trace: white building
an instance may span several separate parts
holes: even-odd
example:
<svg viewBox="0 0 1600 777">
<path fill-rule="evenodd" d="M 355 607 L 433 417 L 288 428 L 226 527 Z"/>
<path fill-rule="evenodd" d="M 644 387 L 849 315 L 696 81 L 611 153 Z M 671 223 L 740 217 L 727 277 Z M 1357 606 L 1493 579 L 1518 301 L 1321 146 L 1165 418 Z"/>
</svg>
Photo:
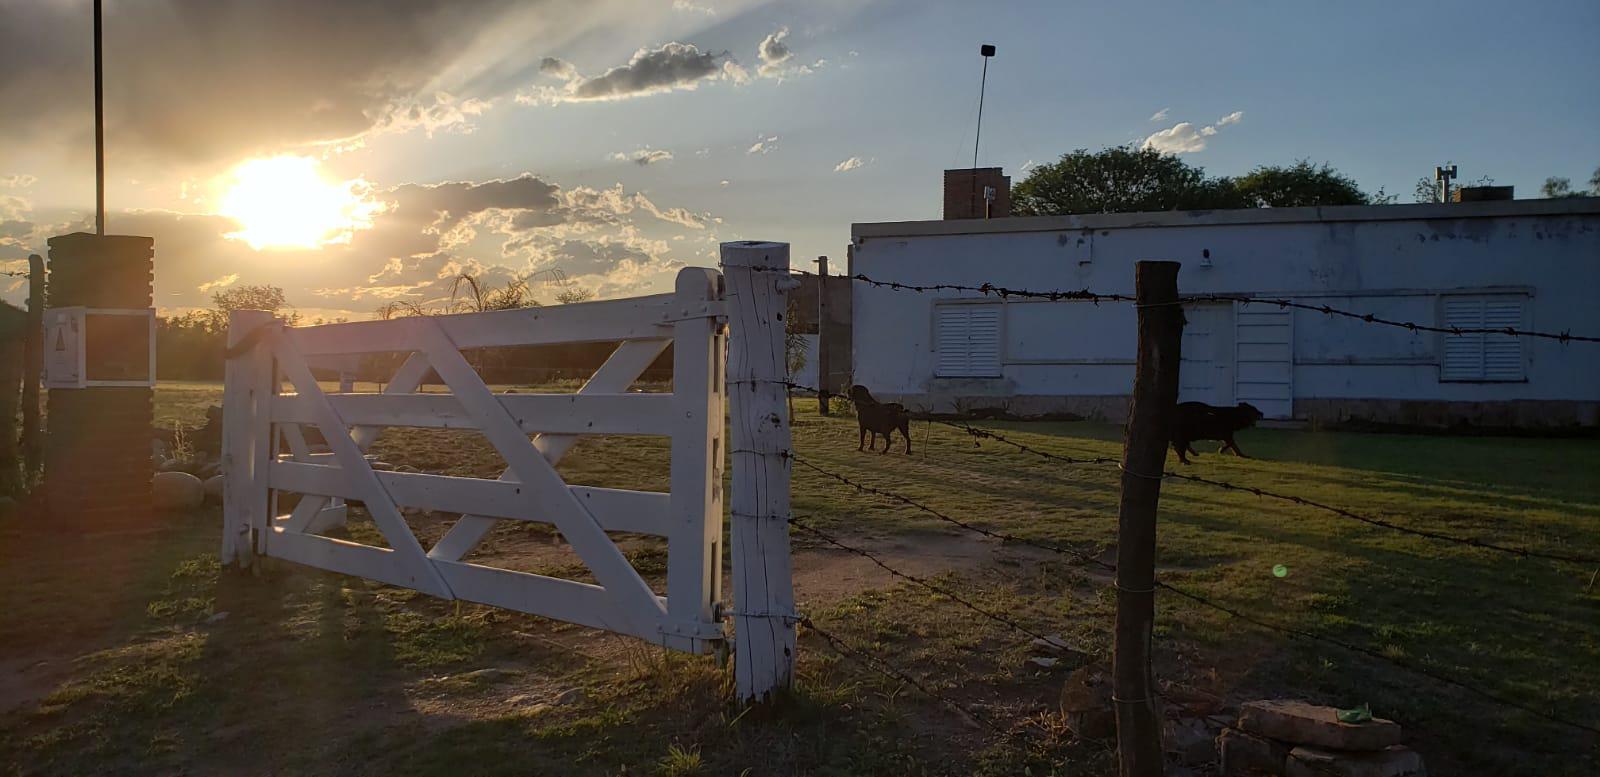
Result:
<svg viewBox="0 0 1600 777">
<path fill-rule="evenodd" d="M 1090 290 L 1132 295 L 1136 259 L 1180 261 L 1179 293 L 1277 297 L 1436 326 L 1501 327 L 1600 335 L 1600 198 L 1465 203 L 1035 217 L 854 224 L 850 273 L 908 284 L 992 285 L 1031 290 Z M 1187 306 L 1181 398 L 1225 405 L 1248 400 L 1273 418 L 1442 425 L 1464 422 L 1490 426 L 1562 426 L 1600 423 L 1600 345 L 1495 335 L 1445 336 L 1258 304 L 1223 303 Z M 853 291 L 853 380 L 912 408 L 945 412 L 995 407 L 1019 416 L 1061 414 L 1118 420 L 1124 417 L 1134 374 L 1135 310 L 1131 304 L 1005 300 L 968 292 L 909 292 L 855 283 Z"/>
</svg>

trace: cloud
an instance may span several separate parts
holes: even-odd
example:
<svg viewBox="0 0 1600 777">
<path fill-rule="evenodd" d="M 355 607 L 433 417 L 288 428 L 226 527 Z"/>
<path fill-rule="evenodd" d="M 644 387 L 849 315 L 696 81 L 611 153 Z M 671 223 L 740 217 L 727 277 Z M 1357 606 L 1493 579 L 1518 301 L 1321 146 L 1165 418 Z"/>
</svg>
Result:
<svg viewBox="0 0 1600 777">
<path fill-rule="evenodd" d="M 1150 116 L 1149 121 L 1153 122 L 1164 121 L 1168 116 L 1171 108 L 1162 108 L 1151 116 Z"/>
<path fill-rule="evenodd" d="M 785 26 L 772 33 L 768 34 L 760 43 L 758 47 L 758 57 L 761 63 L 759 73 L 764 76 L 775 76 L 781 73 L 783 64 L 793 58 L 793 53 L 785 42 L 789 32 L 789 28 Z"/>
<path fill-rule="evenodd" d="M 439 127 L 440 117 L 433 95 L 470 82 L 492 62 L 480 49 L 487 34 L 535 12 L 511 0 L 482 0 L 465 4 L 450 0 L 283 0 L 267 4 L 252 0 L 190 0 L 143 4 L 107 4 L 105 24 L 108 36 L 107 134 L 116 139 L 120 170 L 142 165 L 211 164 L 249 154 L 355 138 L 376 128 Z M 84 118 L 81 94 L 90 67 L 82 37 L 89 24 L 87 2 L 4 2 L 0 4 L 0 105 L 28 107 L 11 111 L 0 127 L 0 146 L 49 147 L 56 154 L 82 154 L 92 127 Z M 453 109 L 472 115 L 457 99 L 492 97 L 472 91 L 453 98 Z M 557 3 L 537 2 L 538 10 L 553 15 Z"/>
<path fill-rule="evenodd" d="M 1176 154 L 1202 151 L 1206 146 L 1206 133 L 1189 122 L 1182 122 L 1170 128 L 1154 133 L 1147 137 L 1143 144 L 1144 148 L 1152 148 L 1163 153 Z"/>
<path fill-rule="evenodd" d="M 640 166 L 647 166 L 672 160 L 674 157 L 671 151 L 663 149 L 651 149 L 647 147 L 642 147 L 630 153 L 622 152 L 615 152 L 608 156 L 614 161 L 625 162 L 630 161 Z"/>
<path fill-rule="evenodd" d="M 565 80 L 566 84 L 562 88 L 539 87 L 518 96 L 517 101 L 525 103 L 550 103 L 572 101 L 616 100 L 680 90 L 693 90 L 704 80 L 724 77 L 733 78 L 724 67 L 728 53 L 703 52 L 691 44 L 669 42 L 655 49 L 642 48 L 635 52 L 627 64 L 611 68 L 599 76 L 583 77 L 572 64 L 552 57 L 541 60 L 540 70 L 543 74 Z"/>
<path fill-rule="evenodd" d="M 1242 120 L 1243 111 L 1236 111 L 1219 119 L 1216 124 L 1198 127 L 1189 122 L 1181 122 L 1168 129 L 1156 132 L 1148 136 L 1143 143 L 1143 147 L 1152 148 L 1163 153 L 1174 154 L 1190 153 L 1202 151 L 1207 147 L 1208 139 L 1218 134 L 1219 128 L 1236 124 Z"/>
<path fill-rule="evenodd" d="M 707 15 L 714 16 L 717 12 L 715 8 L 708 5 L 697 5 L 690 0 L 673 0 L 672 7 L 674 10 L 687 13 L 701 13 Z"/>
<path fill-rule="evenodd" d="M 757 75 L 764 78 L 780 79 L 808 75 L 827 63 L 825 59 L 819 59 L 811 65 L 798 64 L 794 61 L 795 55 L 787 42 L 789 28 L 784 26 L 764 37 L 757 47 L 757 56 L 760 63 L 757 69 Z"/>
<path fill-rule="evenodd" d="M 0 187 L 13 188 L 26 188 L 37 182 L 37 177 L 32 175 L 24 174 L 14 174 L 12 175 L 0 177 Z"/>
<path fill-rule="evenodd" d="M 845 172 L 857 169 L 863 167 L 866 163 L 859 157 L 853 156 L 837 164 L 834 168 L 834 172 Z"/>
<path fill-rule="evenodd" d="M 779 140 L 779 136 L 775 135 L 769 137 L 758 135 L 758 141 L 747 149 L 746 154 L 751 155 L 760 154 L 764 155 L 774 151 Z"/>
<path fill-rule="evenodd" d="M 463 99 L 457 98 L 446 92 L 437 92 L 429 97 L 412 99 L 390 107 L 373 127 L 373 132 L 404 132 L 420 128 L 429 138 L 439 131 L 449 131 L 467 134 L 476 129 L 473 119 L 483 114 L 493 106 L 493 100 L 470 98 Z"/>
<path fill-rule="evenodd" d="M 199 285 L 197 288 L 201 293 L 208 293 L 215 289 L 225 288 L 232 285 L 238 281 L 241 276 L 237 273 L 231 273 Z"/>
</svg>

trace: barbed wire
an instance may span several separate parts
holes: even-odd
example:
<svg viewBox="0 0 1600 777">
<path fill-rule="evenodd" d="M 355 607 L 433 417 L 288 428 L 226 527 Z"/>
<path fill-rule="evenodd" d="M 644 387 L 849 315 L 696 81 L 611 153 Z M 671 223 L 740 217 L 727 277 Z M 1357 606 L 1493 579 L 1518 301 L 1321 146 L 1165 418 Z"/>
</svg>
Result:
<svg viewBox="0 0 1600 777">
<path fill-rule="evenodd" d="M 820 467 L 797 455 L 791 451 L 786 454 L 791 460 L 815 472 L 834 479 L 863 493 L 869 493 L 903 503 L 960 528 L 1004 542 L 1012 542 L 1030 546 L 1054 553 L 1071 556 L 1089 564 L 1098 566 L 1109 571 L 1115 571 L 1115 567 L 1089 553 L 1043 541 L 1035 540 L 989 529 L 955 518 L 912 498 L 855 481 L 845 476 Z"/>
<path fill-rule="evenodd" d="M 1552 561 L 1582 564 L 1600 564 L 1600 555 L 1546 551 L 1520 546 L 1505 545 L 1472 537 L 1465 537 L 1427 529 L 1414 528 L 1358 513 L 1344 508 L 1299 496 L 1165 469 L 1161 477 L 1193 482 L 1233 491 L 1246 492 L 1261 498 L 1270 498 L 1327 512 L 1343 518 L 1414 536 L 1527 558 L 1538 558 Z M 1121 465 L 1118 459 L 1107 457 L 1082 458 L 1049 452 L 1011 439 L 998 432 L 951 420 L 929 418 L 934 422 L 964 431 L 975 439 L 990 439 L 1042 458 L 1074 465 Z M 789 388 L 817 392 L 813 388 L 790 382 Z M 838 396 L 845 401 L 854 404 L 847 396 L 831 395 Z"/>
<path fill-rule="evenodd" d="M 1563 343 L 1574 342 L 1600 343 L 1600 336 L 1575 335 L 1568 331 L 1555 332 L 1531 330 L 1514 327 L 1470 327 L 1438 326 L 1382 317 L 1372 313 L 1364 313 L 1280 298 L 1214 294 L 1181 295 L 1175 303 L 1156 303 L 1182 305 L 1222 302 L 1269 305 L 1284 309 L 1298 309 L 1379 325 L 1406 329 L 1413 332 L 1426 332 L 1460 336 L 1480 334 L 1549 339 Z M 881 288 L 922 293 L 944 291 L 970 292 L 1007 299 L 1012 297 L 1053 301 L 1136 302 L 1133 296 L 1119 293 L 1097 292 L 1087 288 L 1072 290 L 1036 290 L 1011 288 L 992 284 L 970 285 L 946 283 L 924 284 L 910 284 L 876 279 L 862 274 L 839 276 Z M 801 270 L 750 268 L 761 272 L 783 272 L 799 276 L 818 276 L 812 272 Z"/>
<path fill-rule="evenodd" d="M 802 617 L 799 623 L 826 641 L 837 654 L 884 676 L 909 685 L 925 695 L 946 705 L 971 722 L 989 729 L 1002 736 L 1011 736 L 1011 732 L 992 721 L 988 717 L 930 688 L 905 672 L 894 667 L 881 659 L 851 647 L 840 638 L 819 627 L 808 617 Z"/>
<path fill-rule="evenodd" d="M 895 569 L 871 552 L 851 545 L 802 521 L 799 517 L 790 517 L 789 524 L 837 548 L 865 558 L 891 575 L 908 581 L 951 600 L 976 613 L 1008 627 L 1017 632 L 1050 645 L 1064 649 L 1068 647 L 1060 637 L 1052 637 L 1023 625 L 1004 615 L 982 608 L 945 587 L 938 585 L 918 576 Z"/>
<path fill-rule="evenodd" d="M 1502 696 L 1467 682 L 1393 658 L 1377 650 L 1297 627 L 1284 625 L 1244 613 L 1236 607 L 1224 604 L 1168 583 L 1158 578 L 1154 582 L 1155 587 L 1261 628 L 1295 638 L 1324 643 L 1367 657 L 1440 683 L 1461 689 L 1481 698 L 1535 715 L 1550 721 L 1591 733 L 1600 734 L 1600 728 L 1566 718 Z M 994 538 L 1017 541 L 1046 550 L 1074 557 L 1114 573 L 1117 566 L 1081 552 L 1044 542 L 1030 540 L 983 528 L 945 514 L 914 499 L 887 490 L 865 485 L 810 463 L 790 452 L 788 456 L 796 462 L 858 490 L 902 502 L 959 527 Z"/>
</svg>

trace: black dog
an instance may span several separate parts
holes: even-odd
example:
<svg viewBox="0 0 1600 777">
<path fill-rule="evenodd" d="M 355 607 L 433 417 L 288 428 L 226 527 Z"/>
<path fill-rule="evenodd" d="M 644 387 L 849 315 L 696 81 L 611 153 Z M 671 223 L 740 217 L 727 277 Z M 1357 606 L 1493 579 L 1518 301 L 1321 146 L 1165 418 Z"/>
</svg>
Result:
<svg viewBox="0 0 1600 777">
<path fill-rule="evenodd" d="M 1233 438 L 1235 432 L 1252 426 L 1263 417 L 1262 411 L 1247 403 L 1241 403 L 1234 407 L 1215 407 L 1199 402 L 1184 402 L 1177 405 L 1170 441 L 1181 463 L 1190 464 L 1186 454 L 1199 455 L 1192 447 L 1192 441 L 1207 439 L 1224 441 L 1219 453 L 1231 450 L 1242 459 L 1246 457 Z"/>
<path fill-rule="evenodd" d="M 891 444 L 891 434 L 897 428 L 905 439 L 905 454 L 911 454 L 911 442 L 909 436 L 909 414 L 900 403 L 880 403 L 872 396 L 867 388 L 859 384 L 852 386 L 849 393 L 851 401 L 855 406 L 859 425 L 858 450 L 862 450 L 862 444 L 866 442 L 868 433 L 872 434 L 871 444 L 865 450 L 875 450 L 876 440 L 881 435 L 886 442 L 882 453 L 887 453 Z"/>
</svg>

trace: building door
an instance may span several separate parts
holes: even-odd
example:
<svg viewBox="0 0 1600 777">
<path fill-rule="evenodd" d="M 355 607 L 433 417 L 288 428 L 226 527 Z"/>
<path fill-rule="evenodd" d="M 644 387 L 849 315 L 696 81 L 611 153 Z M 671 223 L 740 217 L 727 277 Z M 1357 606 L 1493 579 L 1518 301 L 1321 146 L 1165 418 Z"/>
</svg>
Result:
<svg viewBox="0 0 1600 777">
<path fill-rule="evenodd" d="M 1263 304 L 1239 309 L 1236 318 L 1236 375 L 1234 391 L 1238 401 L 1252 404 L 1270 419 L 1292 419 L 1293 375 L 1293 311 L 1284 309 L 1270 309 Z"/>
<path fill-rule="evenodd" d="M 1187 321 L 1182 335 L 1179 402 L 1196 401 L 1218 406 L 1231 406 L 1234 402 L 1233 364 L 1234 360 L 1233 325 L 1233 311 L 1230 303 L 1186 306 L 1183 311 Z"/>
</svg>

